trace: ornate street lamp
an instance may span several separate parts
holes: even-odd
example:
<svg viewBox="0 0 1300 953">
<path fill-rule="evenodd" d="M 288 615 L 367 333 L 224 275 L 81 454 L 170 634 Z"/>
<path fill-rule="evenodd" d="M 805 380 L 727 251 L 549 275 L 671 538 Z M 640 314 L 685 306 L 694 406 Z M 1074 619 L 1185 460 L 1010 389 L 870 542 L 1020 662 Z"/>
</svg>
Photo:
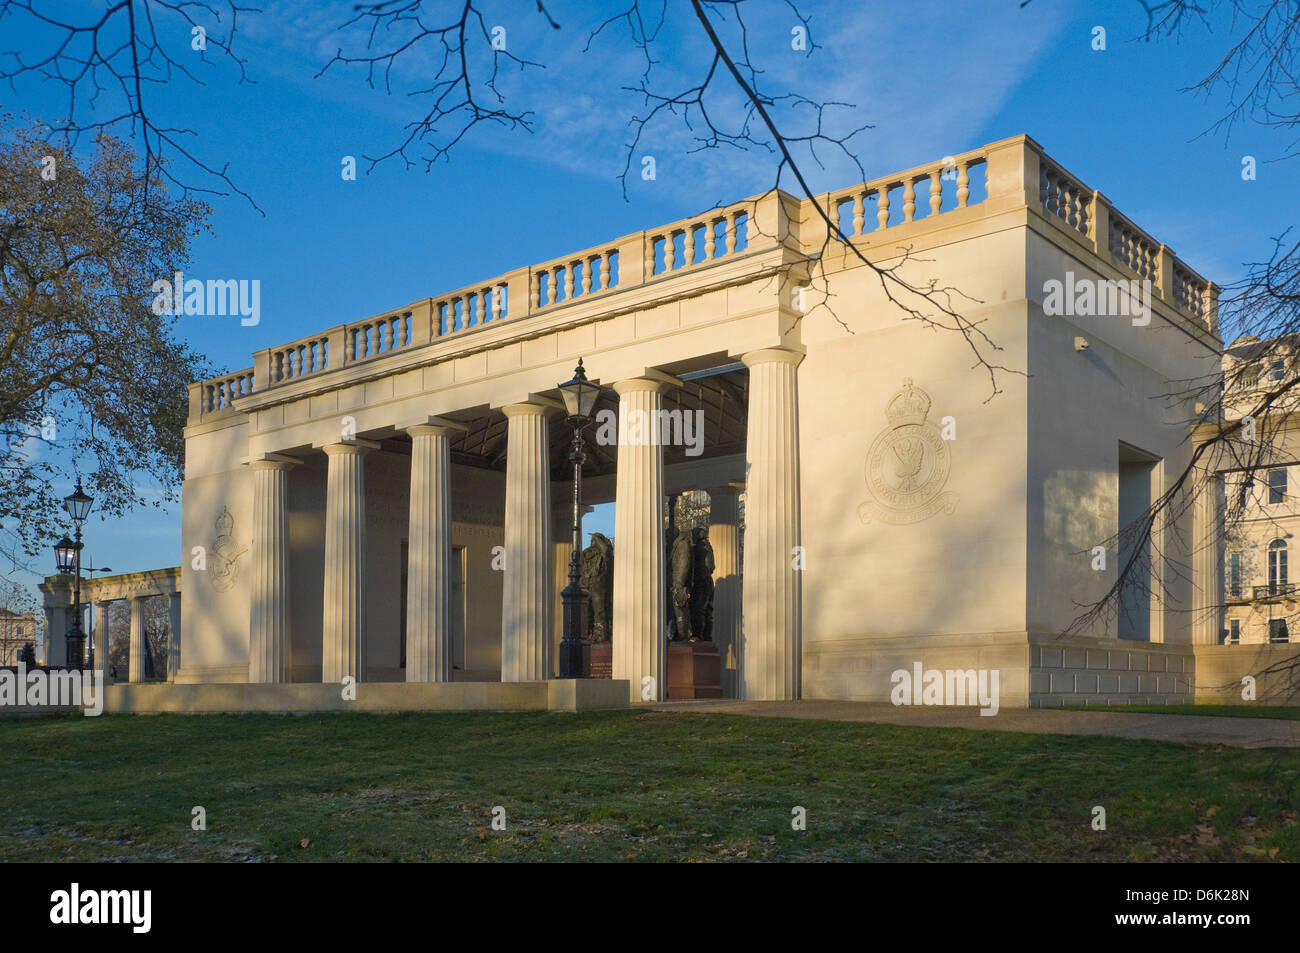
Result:
<svg viewBox="0 0 1300 953">
<path fill-rule="evenodd" d="M 67 665 L 71 668 L 83 668 L 85 636 L 81 628 L 80 584 L 81 578 L 82 524 L 94 503 L 93 498 L 85 494 L 79 481 L 75 491 L 64 499 L 64 506 L 74 523 L 75 541 L 65 537 L 55 546 L 56 562 L 61 573 L 73 573 L 74 579 L 74 612 L 72 624 L 67 634 Z M 90 668 L 94 667 L 93 646 L 88 661 Z"/>
<path fill-rule="evenodd" d="M 84 637 L 80 631 L 79 618 L 79 591 L 74 591 L 74 615 L 72 624 L 65 634 L 67 650 L 65 664 L 69 667 L 82 668 L 81 661 Z M 79 544 L 66 536 L 54 546 L 57 569 L 63 575 L 76 573 L 79 554 Z"/>
<path fill-rule="evenodd" d="M 585 458 L 582 441 L 582 430 L 591 423 L 593 409 L 600 392 L 599 387 L 588 381 L 580 358 L 572 379 L 559 385 L 568 415 L 568 421 L 573 428 L 573 441 L 569 459 L 573 466 L 573 499 L 572 550 L 569 572 L 569 583 L 562 592 L 563 618 L 563 636 L 560 648 L 559 678 L 583 678 L 582 651 L 582 638 L 586 631 L 587 596 L 579 584 L 581 549 L 581 468 Z"/>
</svg>

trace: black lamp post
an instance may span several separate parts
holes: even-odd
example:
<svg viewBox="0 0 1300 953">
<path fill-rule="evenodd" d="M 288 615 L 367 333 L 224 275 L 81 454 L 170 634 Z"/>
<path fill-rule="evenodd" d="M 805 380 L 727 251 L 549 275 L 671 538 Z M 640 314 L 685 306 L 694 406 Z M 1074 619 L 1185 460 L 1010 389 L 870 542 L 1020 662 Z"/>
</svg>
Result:
<svg viewBox="0 0 1300 953">
<path fill-rule="evenodd" d="M 67 633 L 67 664 L 69 668 L 83 669 L 85 636 L 81 628 L 80 584 L 81 576 L 82 525 L 93 504 L 93 498 L 83 492 L 79 481 L 75 491 L 64 499 L 64 506 L 74 523 L 75 541 L 65 536 L 55 547 L 56 561 L 60 572 L 74 574 L 74 614 L 72 624 Z M 93 668 L 93 647 L 88 664 Z"/>
<path fill-rule="evenodd" d="M 572 380 L 559 385 L 565 404 L 569 422 L 573 428 L 573 441 L 569 459 L 573 465 L 573 495 L 572 550 L 569 572 L 569 583 L 562 592 L 563 620 L 563 636 L 560 648 L 559 673 L 561 678 L 583 678 L 582 651 L 582 639 L 586 629 L 587 596 L 579 584 L 579 570 L 581 555 L 581 468 L 585 458 L 582 442 L 582 430 L 590 424 L 594 406 L 599 395 L 599 388 L 588 381 L 580 358 Z"/>
</svg>

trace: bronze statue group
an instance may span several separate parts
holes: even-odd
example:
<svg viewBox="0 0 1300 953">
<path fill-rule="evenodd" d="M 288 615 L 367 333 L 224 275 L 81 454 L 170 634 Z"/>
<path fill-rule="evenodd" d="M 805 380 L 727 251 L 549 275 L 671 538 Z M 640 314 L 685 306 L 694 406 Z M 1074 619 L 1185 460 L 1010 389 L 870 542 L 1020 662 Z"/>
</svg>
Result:
<svg viewBox="0 0 1300 953">
<path fill-rule="evenodd" d="M 715 561 L 706 527 L 680 530 L 670 525 L 665 532 L 665 546 L 668 614 L 664 622 L 668 639 L 677 642 L 712 641 Z M 594 643 L 608 643 L 611 636 L 614 544 L 602 534 L 593 532 L 590 545 L 583 551 L 580 566 L 580 584 L 589 596 L 588 640 Z"/>
</svg>

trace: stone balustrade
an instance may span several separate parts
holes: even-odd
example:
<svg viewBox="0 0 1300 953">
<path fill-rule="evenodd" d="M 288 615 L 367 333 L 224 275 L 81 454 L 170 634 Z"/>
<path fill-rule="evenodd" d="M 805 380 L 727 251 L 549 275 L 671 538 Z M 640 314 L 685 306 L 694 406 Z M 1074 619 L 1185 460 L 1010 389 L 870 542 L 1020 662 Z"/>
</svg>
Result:
<svg viewBox="0 0 1300 953">
<path fill-rule="evenodd" d="M 295 379 L 325 370 L 329 367 L 329 341 L 327 337 L 314 337 L 271 350 L 268 380 L 273 384 Z"/>
<path fill-rule="evenodd" d="M 509 311 L 511 298 L 508 282 L 499 280 L 482 285 L 474 285 L 435 299 L 433 303 L 433 318 L 436 326 L 432 329 L 431 338 L 444 337 L 481 327 L 490 322 L 504 320 L 512 316 Z"/>
<path fill-rule="evenodd" d="M 918 185 L 925 194 L 925 204 L 921 206 L 922 218 L 938 215 L 953 208 L 967 208 L 970 203 L 972 172 L 987 164 L 986 150 L 978 150 L 957 156 L 945 157 L 937 162 L 820 196 L 819 204 L 846 237 L 856 238 L 917 221 Z M 874 225 L 868 217 L 868 205 L 875 202 Z"/>
<path fill-rule="evenodd" d="M 759 237 L 756 217 L 750 213 L 757 201 L 751 200 L 702 214 L 645 234 L 643 249 L 645 275 L 655 277 L 691 268 L 746 251 Z"/>
<path fill-rule="evenodd" d="M 1218 289 L 1112 207 L 1107 199 L 1051 160 L 1031 138 L 1020 136 L 803 201 L 775 191 L 516 271 L 256 354 L 254 367 L 191 386 L 190 422 L 233 409 L 236 401 L 252 392 L 255 379 L 263 390 L 287 385 L 300 379 L 549 312 L 747 256 L 786 247 L 812 255 L 820 254 L 827 239 L 815 203 L 849 241 L 870 245 L 881 231 L 910 238 L 988 203 L 990 211 L 1026 207 L 1124 274 L 1151 281 L 1162 302 L 1212 332 L 1216 330 Z"/>
<path fill-rule="evenodd" d="M 202 415 L 231 408 L 235 400 L 254 391 L 254 372 L 251 368 L 198 384 L 201 403 L 200 408 Z"/>
<path fill-rule="evenodd" d="M 1152 237 L 1115 209 L 1101 192 L 1089 189 L 1039 150 L 1033 149 L 1039 169 L 1039 198 L 1037 209 L 1050 220 L 1056 221 L 1104 260 L 1139 280 L 1148 280 L 1164 302 L 1213 332 L 1217 330 L 1217 304 L 1218 288 L 1176 257 L 1172 250 Z"/>
</svg>

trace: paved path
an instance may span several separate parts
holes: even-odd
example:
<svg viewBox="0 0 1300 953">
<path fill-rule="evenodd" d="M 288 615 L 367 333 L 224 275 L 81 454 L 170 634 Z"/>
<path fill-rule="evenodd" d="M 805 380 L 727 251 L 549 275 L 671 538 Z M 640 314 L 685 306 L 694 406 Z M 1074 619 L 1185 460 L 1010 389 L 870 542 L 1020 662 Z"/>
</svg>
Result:
<svg viewBox="0 0 1300 953">
<path fill-rule="evenodd" d="M 1057 734 L 1098 735 L 1199 744 L 1217 744 L 1245 748 L 1300 748 L 1300 721 L 1236 717 L 1042 709 L 1003 709 L 995 716 L 981 716 L 977 708 L 899 707 L 883 703 L 822 700 L 805 700 L 789 702 L 749 702 L 729 700 L 696 700 L 659 703 L 648 707 L 658 710 L 795 718 Z"/>
</svg>

